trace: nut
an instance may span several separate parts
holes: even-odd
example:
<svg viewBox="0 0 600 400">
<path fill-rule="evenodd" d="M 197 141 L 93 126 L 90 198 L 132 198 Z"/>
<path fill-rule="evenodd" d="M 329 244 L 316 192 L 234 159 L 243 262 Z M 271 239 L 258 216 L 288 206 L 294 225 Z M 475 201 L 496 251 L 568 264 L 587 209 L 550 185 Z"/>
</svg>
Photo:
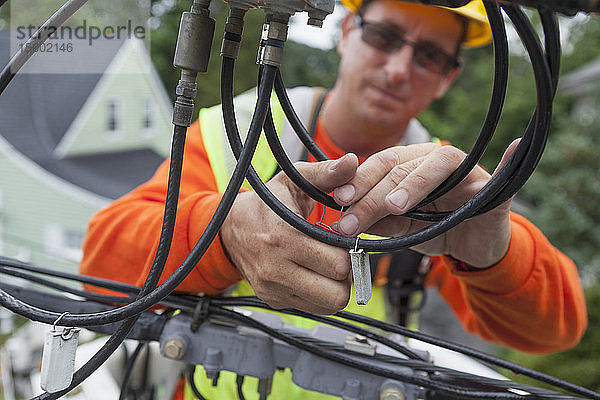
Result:
<svg viewBox="0 0 600 400">
<path fill-rule="evenodd" d="M 380 400 L 405 400 L 405 397 L 403 393 L 399 388 L 391 386 L 388 386 L 383 389 L 380 394 Z"/>
<path fill-rule="evenodd" d="M 163 346 L 163 351 L 166 357 L 173 359 L 181 359 L 185 352 L 185 347 L 181 340 L 174 338 L 166 340 Z"/>
</svg>

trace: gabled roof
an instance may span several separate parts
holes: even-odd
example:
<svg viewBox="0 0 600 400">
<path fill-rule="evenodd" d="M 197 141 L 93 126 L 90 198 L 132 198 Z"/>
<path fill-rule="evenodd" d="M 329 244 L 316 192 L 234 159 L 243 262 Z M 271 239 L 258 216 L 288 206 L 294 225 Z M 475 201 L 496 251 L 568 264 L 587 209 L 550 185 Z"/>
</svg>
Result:
<svg viewBox="0 0 600 400">
<path fill-rule="evenodd" d="M 58 159 L 52 153 L 62 138 L 101 78 L 102 74 L 17 74 L 0 98 L 0 134 L 18 151 L 48 171 L 79 187 L 104 197 L 115 198 L 131 190 L 141 183 L 149 179 L 163 158 L 151 149 L 140 149 L 123 152 Z M 0 65 L 4 66 L 10 58 L 10 37 L 8 31 L 0 31 Z M 116 47 L 114 52 L 97 52 L 100 65 L 108 66 L 118 51 Z"/>
</svg>

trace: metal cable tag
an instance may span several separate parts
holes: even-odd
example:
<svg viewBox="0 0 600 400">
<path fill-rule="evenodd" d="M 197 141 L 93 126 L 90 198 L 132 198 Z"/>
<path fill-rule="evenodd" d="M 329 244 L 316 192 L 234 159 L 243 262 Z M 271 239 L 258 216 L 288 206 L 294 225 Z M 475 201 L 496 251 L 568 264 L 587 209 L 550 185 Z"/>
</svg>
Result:
<svg viewBox="0 0 600 400">
<path fill-rule="evenodd" d="M 370 299 L 372 292 L 371 273 L 369 257 L 368 253 L 363 250 L 365 249 L 358 249 L 358 243 L 359 239 L 357 239 L 355 248 L 349 251 L 351 261 L 353 276 L 355 296 L 358 305 L 366 305 Z"/>
<path fill-rule="evenodd" d="M 52 330 L 46 333 L 43 350 L 40 377 L 40 387 L 45 391 L 51 393 L 58 392 L 68 388 L 71 384 L 74 372 L 76 351 L 78 343 L 78 336 L 81 329 L 72 327 L 64 328 L 57 328 L 56 324 L 68 313 L 64 313 L 54 322 Z"/>
</svg>

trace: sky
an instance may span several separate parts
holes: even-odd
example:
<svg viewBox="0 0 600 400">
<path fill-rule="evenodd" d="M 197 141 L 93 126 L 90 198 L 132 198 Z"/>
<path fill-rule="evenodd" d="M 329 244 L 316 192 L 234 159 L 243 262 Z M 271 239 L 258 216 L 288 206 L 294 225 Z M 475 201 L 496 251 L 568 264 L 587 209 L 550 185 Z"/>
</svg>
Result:
<svg viewBox="0 0 600 400">
<path fill-rule="evenodd" d="M 288 39 L 298 42 L 306 44 L 310 46 L 325 49 L 330 49 L 335 46 L 338 29 L 341 19 L 346 15 L 346 10 L 342 5 L 336 4 L 333 14 L 326 17 L 322 28 L 319 28 L 307 25 L 308 16 L 307 12 L 295 14 L 292 18 L 288 35 Z"/>
</svg>

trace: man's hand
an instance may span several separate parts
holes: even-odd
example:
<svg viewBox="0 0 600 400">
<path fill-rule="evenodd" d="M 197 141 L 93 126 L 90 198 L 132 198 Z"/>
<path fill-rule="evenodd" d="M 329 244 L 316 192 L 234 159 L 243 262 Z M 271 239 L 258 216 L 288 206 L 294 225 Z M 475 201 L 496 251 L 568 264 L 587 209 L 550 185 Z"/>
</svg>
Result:
<svg viewBox="0 0 600 400">
<path fill-rule="evenodd" d="M 307 236 L 290 226 L 265 205 L 253 191 L 239 194 L 220 231 L 221 241 L 232 262 L 252 286 L 257 296 L 275 308 L 291 307 L 305 311 L 320 314 L 333 314 L 346 306 L 350 296 L 350 260 L 346 250 L 321 243 Z M 314 163 L 295 163 L 297 168 L 307 180 L 326 193 L 348 182 L 354 177 L 359 162 L 355 155 L 349 154 L 337 160 Z M 307 219 L 315 203 L 288 179 L 285 174 L 280 173 L 266 184 L 270 189 L 288 208 Z"/>
<path fill-rule="evenodd" d="M 391 148 L 373 155 L 359 167 L 355 176 L 349 183 L 334 190 L 334 198 L 340 205 L 350 206 L 338 224 L 333 227 L 344 235 L 354 236 L 363 231 L 384 236 L 401 236 L 423 228 L 428 224 L 400 216 L 416 205 L 449 176 L 465 158 L 466 154 L 454 147 L 427 143 Z M 483 268 L 493 265 L 502 259 L 508 250 L 510 239 L 509 200 L 495 209 L 482 215 L 463 222 L 446 233 L 412 248 L 427 255 L 449 255 L 476 268 Z M 492 177 L 478 165 L 463 181 L 445 195 L 426 207 L 427 210 L 446 211 L 453 210 L 462 205 L 483 187 Z M 518 139 L 508 147 L 497 169 L 504 165 L 518 144 Z"/>
</svg>

